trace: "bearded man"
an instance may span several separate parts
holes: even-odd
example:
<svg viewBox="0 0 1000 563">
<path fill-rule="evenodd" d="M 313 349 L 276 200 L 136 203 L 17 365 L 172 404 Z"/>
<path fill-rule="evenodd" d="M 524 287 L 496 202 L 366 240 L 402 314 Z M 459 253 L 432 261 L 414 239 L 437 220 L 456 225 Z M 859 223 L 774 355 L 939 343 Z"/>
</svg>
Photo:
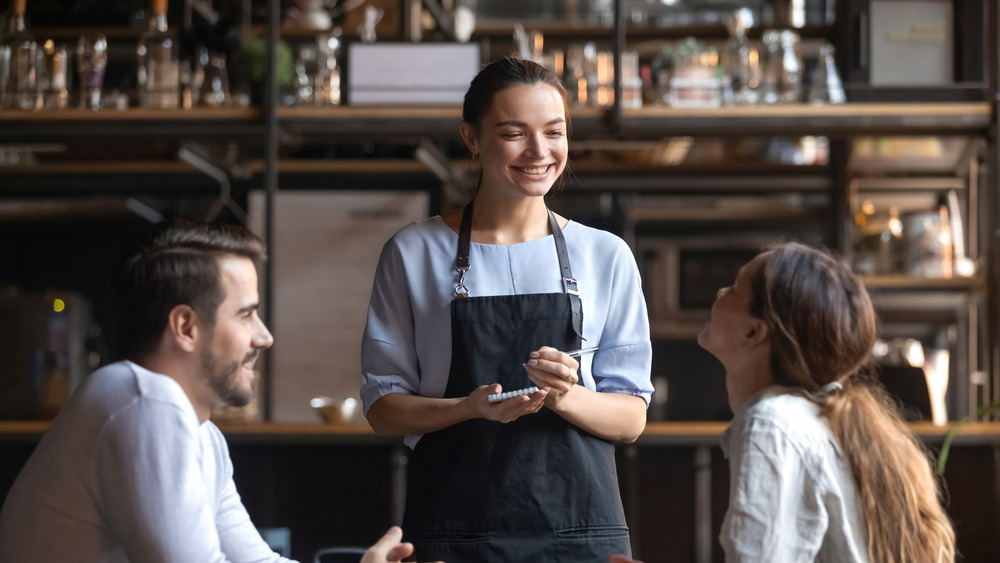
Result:
<svg viewBox="0 0 1000 563">
<path fill-rule="evenodd" d="M 209 417 L 214 406 L 246 406 L 253 394 L 254 364 L 260 352 L 273 344 L 273 337 L 258 315 L 257 266 L 266 258 L 263 242 L 244 228 L 230 225 L 175 221 L 159 224 L 144 244 L 125 259 L 115 275 L 121 352 L 128 359 L 105 366 L 90 375 L 58 414 L 14 484 L 0 513 L 0 561 L 163 562 L 288 562 L 270 550 L 253 525 L 235 489 L 227 442 Z M 402 533 L 395 527 L 364 555 L 367 563 L 398 561 L 412 553 L 412 545 L 399 543 Z"/>
</svg>

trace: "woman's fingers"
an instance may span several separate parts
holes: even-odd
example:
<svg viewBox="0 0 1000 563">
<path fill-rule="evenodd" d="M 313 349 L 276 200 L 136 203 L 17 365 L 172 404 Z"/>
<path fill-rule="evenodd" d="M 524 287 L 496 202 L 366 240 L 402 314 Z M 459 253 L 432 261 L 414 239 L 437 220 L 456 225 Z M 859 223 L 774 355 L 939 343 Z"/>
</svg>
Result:
<svg viewBox="0 0 1000 563">
<path fill-rule="evenodd" d="M 507 399 L 498 403 L 503 409 L 503 410 L 498 420 L 505 423 L 513 421 L 527 414 L 531 414 L 537 412 L 545 404 L 545 398 L 548 394 L 548 390 L 542 390 L 528 395 L 524 395 Z"/>
<path fill-rule="evenodd" d="M 530 379 L 540 387 L 553 387 L 567 390 L 578 382 L 578 377 L 576 373 L 576 369 L 579 365 L 569 366 L 564 363 L 540 359 L 531 359 L 524 366 Z M 575 364 L 576 362 L 567 356 L 567 358 Z"/>
</svg>

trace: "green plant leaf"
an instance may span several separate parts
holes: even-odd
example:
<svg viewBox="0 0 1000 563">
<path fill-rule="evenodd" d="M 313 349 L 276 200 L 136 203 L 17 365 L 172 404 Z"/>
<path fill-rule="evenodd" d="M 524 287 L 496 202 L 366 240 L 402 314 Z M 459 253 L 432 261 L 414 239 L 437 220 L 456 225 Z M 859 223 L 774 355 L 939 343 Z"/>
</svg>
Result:
<svg viewBox="0 0 1000 563">
<path fill-rule="evenodd" d="M 963 426 L 972 420 L 978 418 L 984 414 L 991 411 L 1000 410 L 1000 399 L 989 403 L 981 407 L 974 412 L 964 417 L 952 425 L 947 434 L 944 441 L 938 457 L 937 474 L 943 476 L 949 453 L 951 444 Z"/>
</svg>

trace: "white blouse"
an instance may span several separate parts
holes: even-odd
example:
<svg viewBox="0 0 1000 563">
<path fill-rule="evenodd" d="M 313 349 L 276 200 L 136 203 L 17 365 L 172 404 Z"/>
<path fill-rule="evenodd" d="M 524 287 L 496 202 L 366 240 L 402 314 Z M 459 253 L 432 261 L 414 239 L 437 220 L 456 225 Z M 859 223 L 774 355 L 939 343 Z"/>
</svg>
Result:
<svg viewBox="0 0 1000 563">
<path fill-rule="evenodd" d="M 818 561 L 844 563 L 867 561 L 867 536 L 850 468 L 825 419 L 819 415 L 819 406 L 781 386 L 772 386 L 762 390 L 746 401 L 722 436 L 721 446 L 730 463 L 730 500 L 720 534 L 720 540 L 728 562 L 807 562 Z"/>
</svg>

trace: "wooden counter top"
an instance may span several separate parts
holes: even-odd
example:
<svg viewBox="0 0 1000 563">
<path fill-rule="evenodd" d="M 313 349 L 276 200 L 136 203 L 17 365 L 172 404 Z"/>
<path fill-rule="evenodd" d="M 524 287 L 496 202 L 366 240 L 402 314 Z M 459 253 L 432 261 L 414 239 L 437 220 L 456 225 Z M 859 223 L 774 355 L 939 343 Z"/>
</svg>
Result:
<svg viewBox="0 0 1000 563">
<path fill-rule="evenodd" d="M 398 436 L 377 436 L 367 424 L 359 423 L 348 424 L 236 422 L 218 421 L 218 425 L 231 443 L 383 443 L 387 444 L 402 443 Z M 728 424 L 724 421 L 708 421 L 704 422 L 649 422 L 643 434 L 636 443 L 640 446 L 678 446 L 715 445 Z M 0 421 L 0 442 L 23 441 L 34 441 L 40 438 L 48 427 L 48 421 Z M 958 445 L 987 445 L 1000 446 L 1000 423 L 969 423 L 963 427 L 955 441 Z M 944 439 L 949 427 L 937 427 L 928 422 L 909 423 L 909 428 L 927 444 L 940 444 Z"/>
</svg>

